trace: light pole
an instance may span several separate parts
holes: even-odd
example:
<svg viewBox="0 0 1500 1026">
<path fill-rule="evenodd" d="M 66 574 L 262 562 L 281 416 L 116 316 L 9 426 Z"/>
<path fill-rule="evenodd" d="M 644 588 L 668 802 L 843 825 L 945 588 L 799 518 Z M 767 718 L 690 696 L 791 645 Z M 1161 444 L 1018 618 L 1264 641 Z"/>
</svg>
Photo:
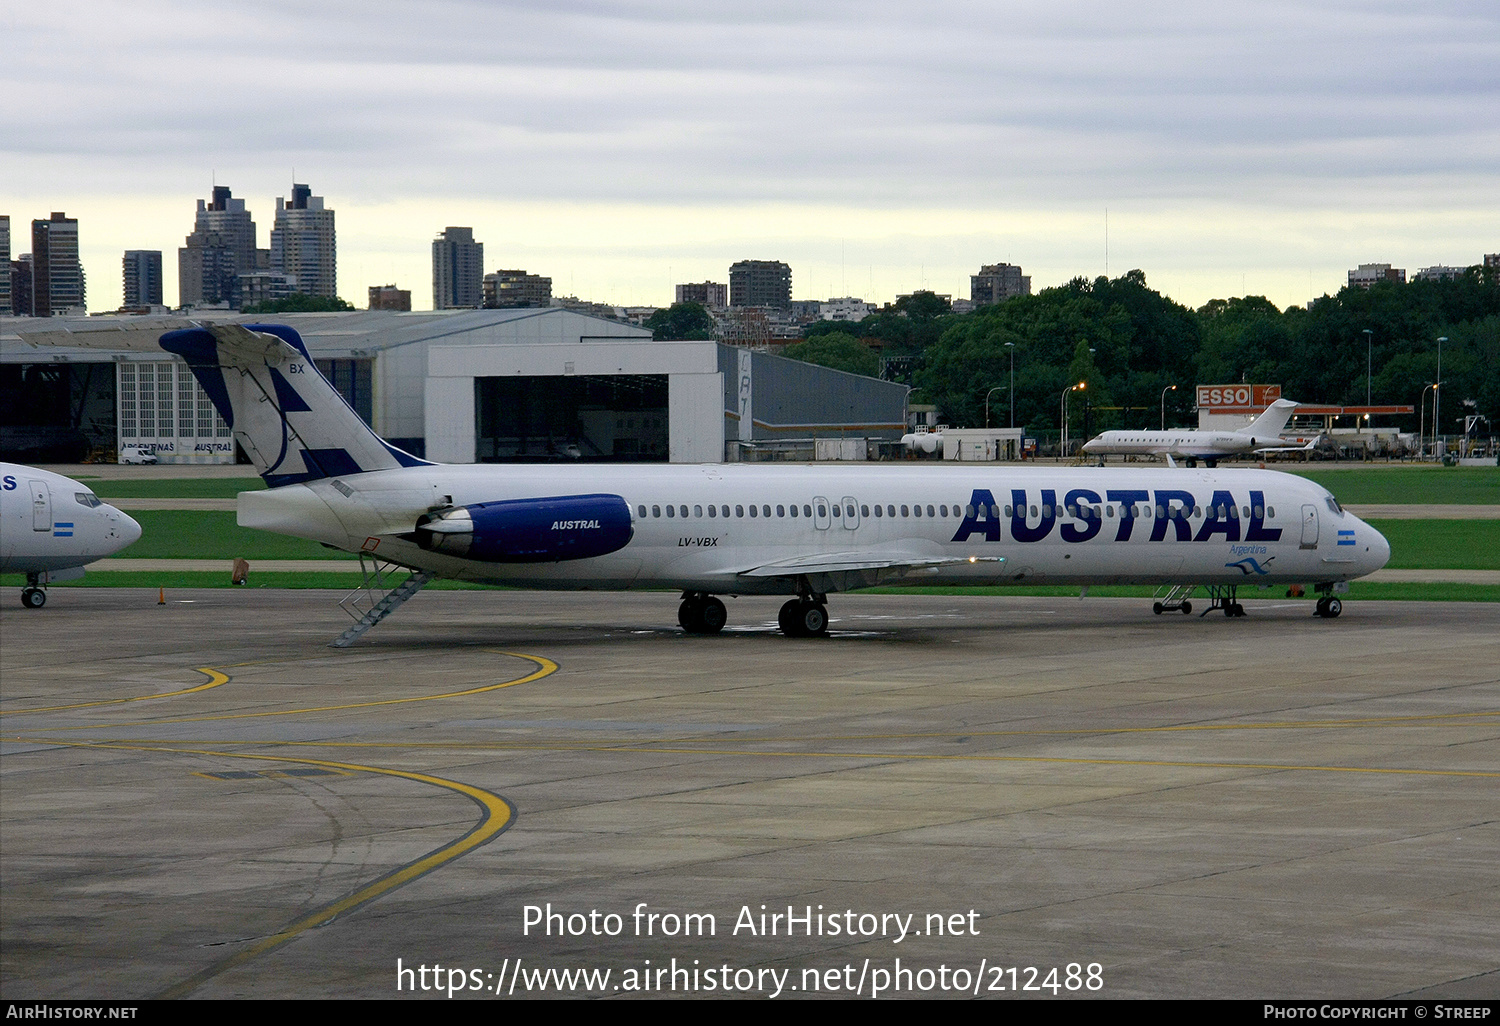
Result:
<svg viewBox="0 0 1500 1026">
<path fill-rule="evenodd" d="M 1372 364 L 1372 343 L 1373 333 L 1371 329 L 1363 329 L 1363 332 L 1367 337 L 1367 406 L 1371 405 L 1371 386 Z"/>
<path fill-rule="evenodd" d="M 987 430 L 990 426 L 989 409 L 989 399 L 994 391 L 1006 388 L 1008 386 L 995 386 L 987 391 L 985 398 L 985 426 Z"/>
<path fill-rule="evenodd" d="M 1440 423 L 1439 412 L 1441 373 L 1441 353 L 1442 343 L 1448 341 L 1448 337 L 1441 337 L 1437 338 L 1438 346 L 1438 353 L 1436 381 L 1434 385 L 1434 416 L 1433 420 L 1434 430 L 1434 455 L 1437 455 L 1437 442 Z"/>
<path fill-rule="evenodd" d="M 1071 386 L 1064 390 L 1061 397 L 1061 419 L 1062 425 L 1060 447 L 1060 458 L 1066 458 L 1068 438 L 1068 399 L 1071 392 L 1077 390 L 1082 390 L 1086 389 L 1086 383 L 1081 381 L 1077 385 Z"/>
<path fill-rule="evenodd" d="M 1421 397 L 1419 419 L 1419 450 L 1418 454 L 1419 458 L 1425 454 L 1424 437 L 1425 439 L 1425 404 L 1427 392 L 1432 389 L 1436 395 L 1436 383 L 1425 386 L 1421 393 Z"/>
<path fill-rule="evenodd" d="M 1014 361 L 1015 343 L 1006 341 L 1005 346 L 1009 351 L 1010 359 L 1010 417 L 1009 428 L 1014 429 Z"/>
<path fill-rule="evenodd" d="M 1168 391 L 1176 390 L 1177 386 L 1174 384 L 1163 389 L 1161 396 L 1161 430 L 1165 431 L 1165 396 Z"/>
</svg>

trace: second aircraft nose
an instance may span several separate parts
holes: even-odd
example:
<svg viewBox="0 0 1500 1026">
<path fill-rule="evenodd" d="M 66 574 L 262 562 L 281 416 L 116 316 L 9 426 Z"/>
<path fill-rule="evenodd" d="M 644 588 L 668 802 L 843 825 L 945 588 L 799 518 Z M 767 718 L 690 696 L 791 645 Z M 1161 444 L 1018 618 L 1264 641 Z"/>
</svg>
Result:
<svg viewBox="0 0 1500 1026">
<path fill-rule="evenodd" d="M 116 544 L 112 551 L 120 551 L 140 539 L 142 531 L 140 524 L 123 511 L 113 510 L 112 519 L 113 532 Z"/>
</svg>

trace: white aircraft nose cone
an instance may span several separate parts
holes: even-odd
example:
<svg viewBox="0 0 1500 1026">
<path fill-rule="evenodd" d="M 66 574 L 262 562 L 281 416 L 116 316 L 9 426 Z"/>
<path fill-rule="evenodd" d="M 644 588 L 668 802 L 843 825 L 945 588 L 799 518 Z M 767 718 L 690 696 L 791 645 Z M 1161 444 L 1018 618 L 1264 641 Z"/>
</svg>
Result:
<svg viewBox="0 0 1500 1026">
<path fill-rule="evenodd" d="M 1373 571 L 1383 568 L 1389 560 L 1391 552 L 1388 540 L 1379 532 L 1370 527 L 1370 541 L 1368 547 L 1369 570 Z"/>
<path fill-rule="evenodd" d="M 114 528 L 118 543 L 113 551 L 120 551 L 140 539 L 142 532 L 140 524 L 125 513 L 116 510 L 116 521 Z"/>
</svg>

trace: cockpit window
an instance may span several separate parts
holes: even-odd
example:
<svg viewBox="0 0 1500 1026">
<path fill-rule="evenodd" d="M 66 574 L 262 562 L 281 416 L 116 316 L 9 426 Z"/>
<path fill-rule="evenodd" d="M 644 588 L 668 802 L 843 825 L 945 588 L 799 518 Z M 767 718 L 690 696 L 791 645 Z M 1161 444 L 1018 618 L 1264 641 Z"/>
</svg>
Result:
<svg viewBox="0 0 1500 1026">
<path fill-rule="evenodd" d="M 1325 500 L 1328 507 L 1335 515 L 1342 516 L 1344 511 L 1336 498 L 1331 493 L 1326 495 Z"/>
<path fill-rule="evenodd" d="M 74 494 L 76 502 L 83 506 L 92 508 L 102 506 L 101 500 L 92 492 L 79 492 Z"/>
</svg>

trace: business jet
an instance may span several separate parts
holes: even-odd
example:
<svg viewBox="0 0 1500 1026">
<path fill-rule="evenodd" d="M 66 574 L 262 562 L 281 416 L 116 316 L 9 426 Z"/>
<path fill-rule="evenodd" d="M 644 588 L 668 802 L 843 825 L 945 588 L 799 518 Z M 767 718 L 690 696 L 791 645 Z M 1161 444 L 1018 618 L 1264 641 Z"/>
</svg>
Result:
<svg viewBox="0 0 1500 1026">
<path fill-rule="evenodd" d="M 21 595 L 25 608 L 40 608 L 47 600 L 46 585 L 83 576 L 85 565 L 119 551 L 140 538 L 141 526 L 131 517 L 101 500 L 83 484 L 55 473 L 8 463 L 0 463 L 0 572 L 25 572 L 27 583 Z"/>
<path fill-rule="evenodd" d="M 1165 431 L 1108 430 L 1085 444 L 1081 450 L 1091 455 L 1121 454 L 1132 455 L 1154 455 L 1185 458 L 1191 468 L 1201 459 L 1212 469 L 1222 457 L 1240 454 L 1297 451 L 1310 451 L 1317 439 L 1310 439 L 1304 444 L 1284 445 L 1280 434 L 1298 403 L 1278 398 L 1249 425 L 1238 431 L 1214 431 L 1195 429 L 1177 429 Z"/>
<path fill-rule="evenodd" d="M 315 541 L 414 571 L 336 642 L 341 648 L 436 578 L 544 589 L 680 588 L 679 624 L 689 633 L 715 634 L 728 620 L 720 595 L 785 595 L 778 625 L 788 637 L 825 635 L 828 594 L 897 581 L 927 584 L 1151 584 L 1174 589 L 1155 607 L 1190 611 L 1190 589 L 1208 587 L 1212 609 L 1243 615 L 1234 593 L 1241 584 L 1309 584 L 1319 592 L 1318 616 L 1338 616 L 1347 582 L 1382 567 L 1390 556 L 1387 541 L 1311 480 L 1268 471 L 947 466 L 563 465 L 441 465 L 394 448 L 370 430 L 319 372 L 295 329 L 279 325 L 210 324 L 165 333 L 159 346 L 184 359 L 269 487 L 238 496 L 238 524 Z"/>
</svg>

